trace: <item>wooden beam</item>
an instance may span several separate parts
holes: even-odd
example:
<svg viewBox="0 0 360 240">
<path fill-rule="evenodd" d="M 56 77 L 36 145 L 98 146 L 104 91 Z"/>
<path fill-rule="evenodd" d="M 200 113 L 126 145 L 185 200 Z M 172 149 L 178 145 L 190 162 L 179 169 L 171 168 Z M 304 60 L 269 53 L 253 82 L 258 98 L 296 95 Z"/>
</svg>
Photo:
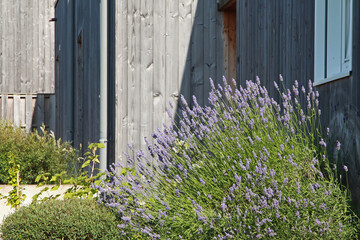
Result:
<svg viewBox="0 0 360 240">
<path fill-rule="evenodd" d="M 224 11 L 228 9 L 230 7 L 236 4 L 236 0 L 218 0 L 218 10 L 220 11 Z"/>
</svg>

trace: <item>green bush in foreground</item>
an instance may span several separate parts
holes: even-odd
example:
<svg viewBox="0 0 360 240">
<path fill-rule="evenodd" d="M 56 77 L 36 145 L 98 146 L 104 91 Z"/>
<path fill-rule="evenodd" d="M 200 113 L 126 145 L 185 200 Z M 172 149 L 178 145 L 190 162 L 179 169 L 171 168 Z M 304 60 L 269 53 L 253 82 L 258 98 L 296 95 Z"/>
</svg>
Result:
<svg viewBox="0 0 360 240">
<path fill-rule="evenodd" d="M 17 211 L 5 219 L 1 227 L 2 239 L 6 240 L 27 239 L 80 239 L 120 239 L 120 231 L 117 225 L 117 219 L 116 214 L 112 210 L 100 205 L 92 200 L 72 199 L 62 200 L 48 201 L 38 204 L 22 207 Z"/>
<path fill-rule="evenodd" d="M 42 133 L 35 132 L 27 133 L 18 127 L 14 127 L 11 123 L 2 121 L 4 122 L 0 122 L 0 184 L 8 184 L 9 155 L 13 156 L 15 163 L 21 166 L 20 176 L 23 184 L 33 184 L 38 175 L 45 172 L 54 175 L 63 171 L 72 172 L 69 168 L 71 166 L 75 166 L 76 157 L 76 153 L 69 143 L 56 140 L 53 133 L 45 131 L 44 127 L 42 127 Z"/>
</svg>

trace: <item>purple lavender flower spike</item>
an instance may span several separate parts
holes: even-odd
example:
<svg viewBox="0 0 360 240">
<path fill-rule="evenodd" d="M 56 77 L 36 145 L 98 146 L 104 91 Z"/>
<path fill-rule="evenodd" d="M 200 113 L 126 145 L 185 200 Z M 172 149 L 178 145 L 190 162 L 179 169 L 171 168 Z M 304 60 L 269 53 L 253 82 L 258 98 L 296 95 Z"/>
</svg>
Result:
<svg viewBox="0 0 360 240">
<path fill-rule="evenodd" d="M 287 185 L 288 183 L 288 178 L 285 178 L 284 181 L 284 185 Z"/>
<path fill-rule="evenodd" d="M 274 85 L 277 90 L 279 90 L 278 84 L 274 81 Z"/>
<path fill-rule="evenodd" d="M 316 224 L 320 226 L 321 225 L 322 225 L 321 221 L 320 220 L 316 218 L 315 220 L 314 220 Z"/>
<path fill-rule="evenodd" d="M 326 148 L 326 144 L 324 140 L 323 141 L 322 137 L 319 143 L 320 145 Z"/>
<path fill-rule="evenodd" d="M 260 79 L 257 75 L 256 77 L 256 83 L 259 87 L 260 85 Z"/>
<path fill-rule="evenodd" d="M 122 219 L 123 221 L 128 222 L 132 219 L 131 218 L 127 216 L 123 216 Z"/>
<path fill-rule="evenodd" d="M 301 90 L 305 95 L 306 91 L 304 86 L 303 85 L 301 88 Z"/>
<path fill-rule="evenodd" d="M 340 149 L 341 145 L 340 141 L 337 140 L 336 142 L 337 142 L 336 148 L 338 152 Z"/>
</svg>

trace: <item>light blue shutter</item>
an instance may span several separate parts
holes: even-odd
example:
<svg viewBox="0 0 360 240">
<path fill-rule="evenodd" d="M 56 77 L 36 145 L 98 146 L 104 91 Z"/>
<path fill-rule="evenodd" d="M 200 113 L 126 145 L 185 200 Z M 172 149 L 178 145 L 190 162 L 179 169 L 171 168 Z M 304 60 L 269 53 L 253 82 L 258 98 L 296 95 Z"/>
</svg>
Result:
<svg viewBox="0 0 360 240">
<path fill-rule="evenodd" d="M 342 64 L 342 33 L 341 29 L 342 25 L 342 17 L 341 13 L 342 5 L 342 1 L 336 0 L 328 0 L 327 30 L 327 67 L 326 71 L 327 75 L 327 78 L 331 77 L 342 72 L 341 66 Z"/>
<path fill-rule="evenodd" d="M 315 3 L 315 27 L 314 56 L 314 81 L 318 81 L 324 78 L 325 76 L 325 50 L 326 52 L 325 46 L 326 34 L 325 30 L 326 4 L 325 0 L 316 0 Z"/>
<path fill-rule="evenodd" d="M 342 69 L 343 73 L 345 71 L 350 72 L 352 69 L 352 21 L 353 17 L 352 10 L 353 12 L 352 4 L 353 0 L 343 0 L 342 12 L 343 16 L 343 22 L 342 26 L 343 32 L 343 40 L 342 38 L 343 46 L 343 56 Z"/>
</svg>

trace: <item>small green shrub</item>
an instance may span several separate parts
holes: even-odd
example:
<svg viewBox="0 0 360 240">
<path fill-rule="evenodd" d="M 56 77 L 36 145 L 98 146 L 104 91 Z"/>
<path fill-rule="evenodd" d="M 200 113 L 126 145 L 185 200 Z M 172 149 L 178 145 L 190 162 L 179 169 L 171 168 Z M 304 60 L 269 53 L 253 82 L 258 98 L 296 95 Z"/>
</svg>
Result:
<svg viewBox="0 0 360 240">
<path fill-rule="evenodd" d="M 21 171 L 20 176 L 22 180 L 22 183 L 29 184 L 35 183 L 36 177 L 40 174 L 46 172 L 52 175 L 63 171 L 72 172 L 69 168 L 75 166 L 76 152 L 68 142 L 63 142 L 60 140 L 56 140 L 53 132 L 46 131 L 44 127 L 41 128 L 42 133 L 35 132 L 27 133 L 18 127 L 14 127 L 10 122 L 0 122 L 0 184 L 8 184 L 8 179 L 9 161 L 8 156 L 11 154 L 16 156 L 16 164 L 21 165 Z"/>
<path fill-rule="evenodd" d="M 22 207 L 14 213 L 6 217 L 1 227 L 2 237 L 5 240 L 28 239 L 91 239 L 119 239 L 120 234 L 120 230 L 117 226 L 118 222 L 116 213 L 110 209 L 100 205 L 93 200 L 75 199 L 69 199 L 65 200 L 60 200 L 48 201 L 38 204 Z"/>
</svg>

